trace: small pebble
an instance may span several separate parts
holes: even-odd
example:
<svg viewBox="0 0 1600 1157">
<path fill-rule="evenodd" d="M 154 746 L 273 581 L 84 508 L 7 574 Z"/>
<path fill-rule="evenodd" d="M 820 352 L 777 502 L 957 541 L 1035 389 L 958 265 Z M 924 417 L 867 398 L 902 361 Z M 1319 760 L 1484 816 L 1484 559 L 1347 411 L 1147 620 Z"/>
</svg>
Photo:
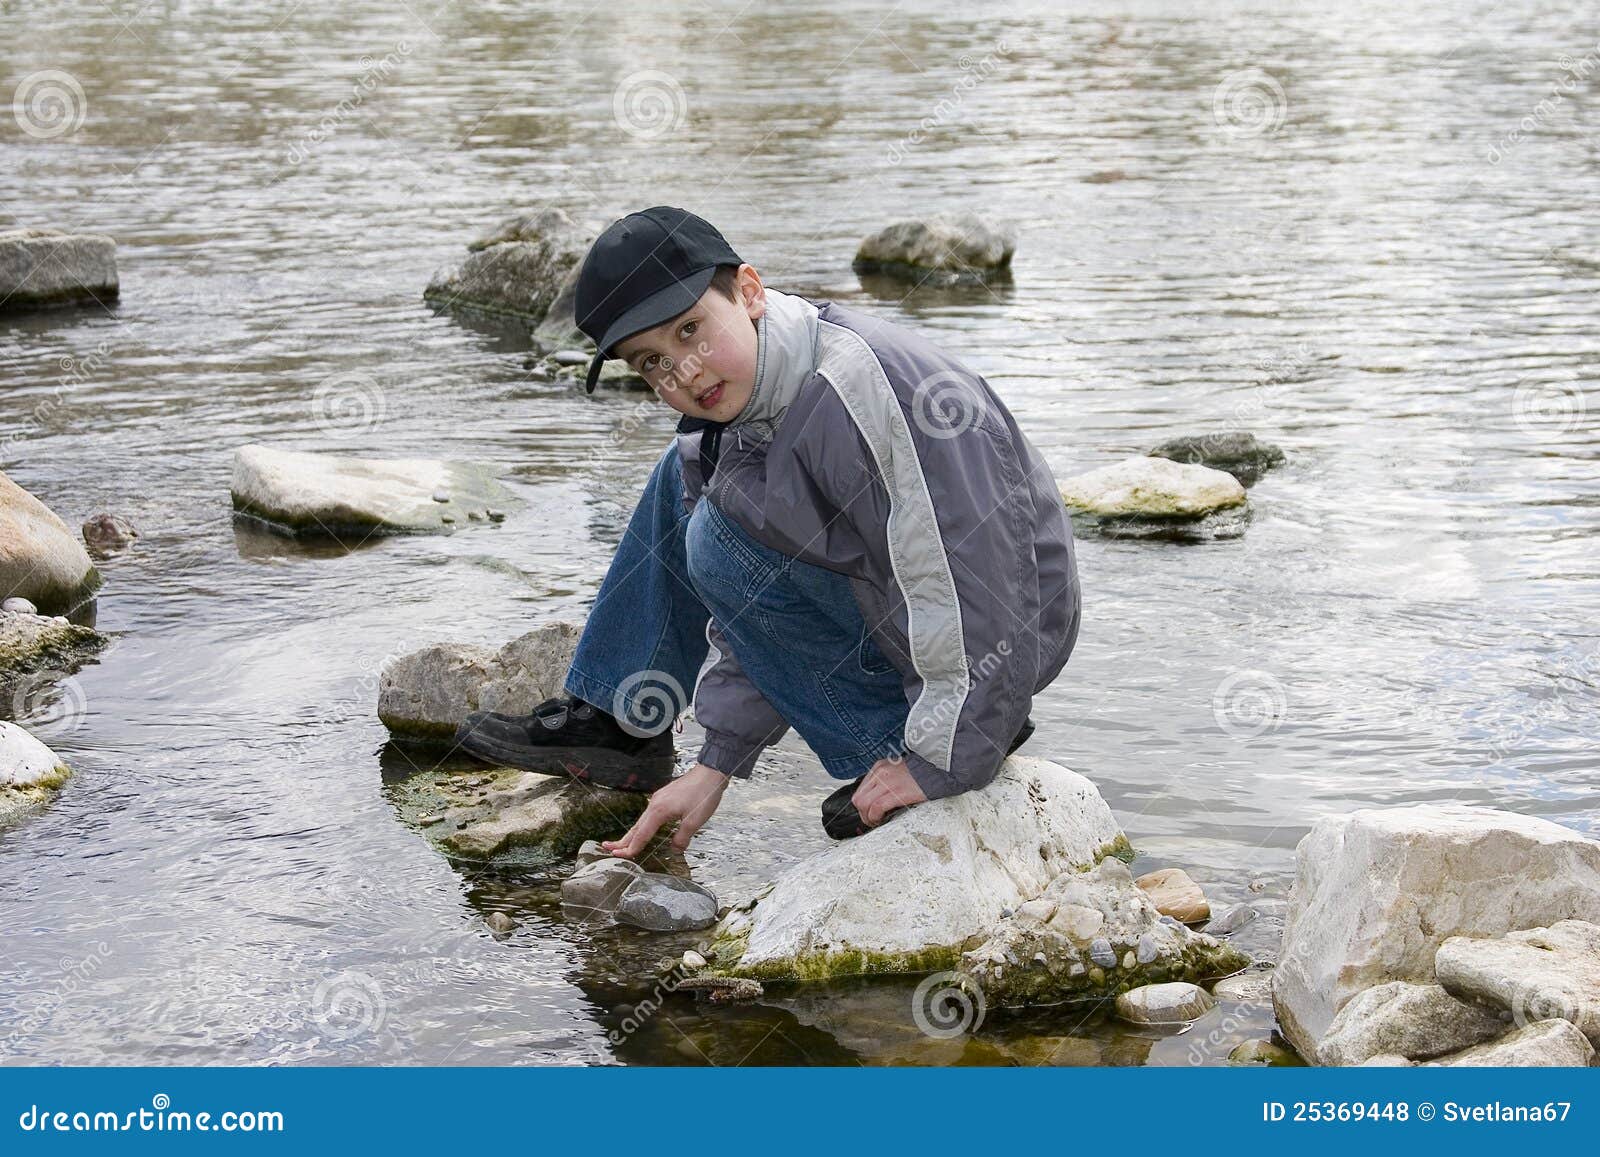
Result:
<svg viewBox="0 0 1600 1157">
<path fill-rule="evenodd" d="M 1117 959 L 1116 953 L 1109 940 L 1104 937 L 1097 937 L 1090 944 L 1089 953 L 1091 960 L 1102 968 L 1116 967 Z"/>
<path fill-rule="evenodd" d="M 437 814 L 423 815 L 419 821 L 420 826 L 425 827 L 432 826 L 443 821 L 445 817 Z"/>
<path fill-rule="evenodd" d="M 441 490 L 433 493 L 432 497 L 434 502 L 441 503 L 446 503 L 450 502 L 451 498 L 450 494 L 446 491 Z"/>
<path fill-rule="evenodd" d="M 1131 949 L 1125 952 L 1122 961 L 1122 968 L 1129 970 L 1134 968 L 1137 961 L 1135 954 Z"/>
<path fill-rule="evenodd" d="M 1250 880 L 1247 886 L 1249 891 L 1256 893 L 1264 891 L 1268 885 L 1268 881 L 1264 878 L 1258 877 Z"/>
<path fill-rule="evenodd" d="M 569 366 L 586 365 L 591 359 L 590 355 L 580 350 L 557 350 L 552 357 L 556 364 L 562 366 Z"/>
<path fill-rule="evenodd" d="M 492 508 L 486 510 L 487 517 L 493 522 L 503 522 L 507 515 L 502 511 Z"/>
<path fill-rule="evenodd" d="M 515 929 L 516 923 L 510 916 L 501 911 L 492 911 L 485 920 L 491 930 L 498 934 L 505 934 Z"/>
<path fill-rule="evenodd" d="M 475 510 L 470 510 L 467 512 L 469 521 L 483 521 L 484 515 Z"/>
<path fill-rule="evenodd" d="M 684 967 L 693 968 L 701 968 L 705 966 L 707 962 L 705 958 L 699 953 L 691 949 L 685 951 L 682 956 L 681 962 Z"/>
<path fill-rule="evenodd" d="M 443 524 L 452 524 L 457 520 L 452 516 L 447 514 L 440 517 Z"/>
<path fill-rule="evenodd" d="M 1155 960 L 1159 954 L 1159 950 L 1155 936 L 1149 932 L 1145 932 L 1139 939 L 1136 946 L 1136 957 L 1139 964 L 1149 964 Z"/>
</svg>

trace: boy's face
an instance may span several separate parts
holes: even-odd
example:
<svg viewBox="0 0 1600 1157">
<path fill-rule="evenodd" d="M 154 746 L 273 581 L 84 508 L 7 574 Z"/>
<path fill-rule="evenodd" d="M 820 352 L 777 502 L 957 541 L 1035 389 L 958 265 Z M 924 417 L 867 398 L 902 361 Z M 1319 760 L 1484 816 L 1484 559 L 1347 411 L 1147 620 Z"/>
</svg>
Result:
<svg viewBox="0 0 1600 1157">
<path fill-rule="evenodd" d="M 629 363 L 668 405 L 682 414 L 720 422 L 729 421 L 743 410 L 754 389 L 758 344 L 755 322 L 764 314 L 766 302 L 757 270 L 745 263 L 736 272 L 734 301 L 713 286 L 708 288 L 695 306 L 665 323 L 620 341 L 612 351 Z"/>
</svg>

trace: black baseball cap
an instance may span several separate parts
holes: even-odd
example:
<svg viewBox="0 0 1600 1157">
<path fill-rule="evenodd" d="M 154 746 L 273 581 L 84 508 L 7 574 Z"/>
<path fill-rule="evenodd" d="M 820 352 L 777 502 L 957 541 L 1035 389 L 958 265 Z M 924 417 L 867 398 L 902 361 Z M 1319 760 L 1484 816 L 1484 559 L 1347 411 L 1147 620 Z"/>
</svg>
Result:
<svg viewBox="0 0 1600 1157">
<path fill-rule="evenodd" d="M 743 264 L 719 231 L 704 219 L 682 208 L 656 206 L 630 214 L 607 227 L 592 245 L 583 262 L 575 289 L 574 310 L 577 327 L 595 342 L 598 350 L 588 369 L 585 390 L 592 393 L 604 361 L 618 342 L 669 320 L 693 307 L 711 284 L 717 266 Z"/>
</svg>

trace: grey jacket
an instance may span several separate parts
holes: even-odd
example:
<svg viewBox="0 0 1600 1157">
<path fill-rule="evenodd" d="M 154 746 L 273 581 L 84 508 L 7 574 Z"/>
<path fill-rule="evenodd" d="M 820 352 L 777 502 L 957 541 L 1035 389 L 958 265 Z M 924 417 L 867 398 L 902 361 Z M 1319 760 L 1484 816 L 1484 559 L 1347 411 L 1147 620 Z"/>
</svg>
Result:
<svg viewBox="0 0 1600 1157">
<path fill-rule="evenodd" d="M 930 800 L 978 788 L 991 782 L 1030 709 L 1032 697 L 1060 673 L 1079 635 L 1081 600 L 1070 521 L 1051 472 L 987 381 L 908 328 L 826 301 L 815 302 L 768 288 L 766 313 L 758 320 L 758 364 L 751 401 L 715 436 L 706 423 L 681 422 L 679 440 L 687 506 L 705 497 L 762 544 L 792 557 L 848 576 L 874 643 L 902 674 L 910 707 L 904 736 L 909 771 Z M 712 622 L 712 659 L 694 690 L 695 715 L 708 734 L 699 760 L 729 775 L 748 776 L 760 751 L 787 731 L 787 724 L 750 683 Z"/>
</svg>

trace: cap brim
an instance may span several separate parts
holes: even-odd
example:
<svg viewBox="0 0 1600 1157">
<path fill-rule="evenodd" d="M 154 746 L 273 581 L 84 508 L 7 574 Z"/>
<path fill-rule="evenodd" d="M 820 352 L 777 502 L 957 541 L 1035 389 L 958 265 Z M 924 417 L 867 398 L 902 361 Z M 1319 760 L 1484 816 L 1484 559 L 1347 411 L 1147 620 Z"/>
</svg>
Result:
<svg viewBox="0 0 1600 1157">
<path fill-rule="evenodd" d="M 601 366 L 615 345 L 633 335 L 666 322 L 692 308 L 708 289 L 715 274 L 716 266 L 709 266 L 653 294 L 627 311 L 606 330 L 590 365 L 586 381 L 586 391 L 592 393 L 598 380 Z"/>
</svg>

